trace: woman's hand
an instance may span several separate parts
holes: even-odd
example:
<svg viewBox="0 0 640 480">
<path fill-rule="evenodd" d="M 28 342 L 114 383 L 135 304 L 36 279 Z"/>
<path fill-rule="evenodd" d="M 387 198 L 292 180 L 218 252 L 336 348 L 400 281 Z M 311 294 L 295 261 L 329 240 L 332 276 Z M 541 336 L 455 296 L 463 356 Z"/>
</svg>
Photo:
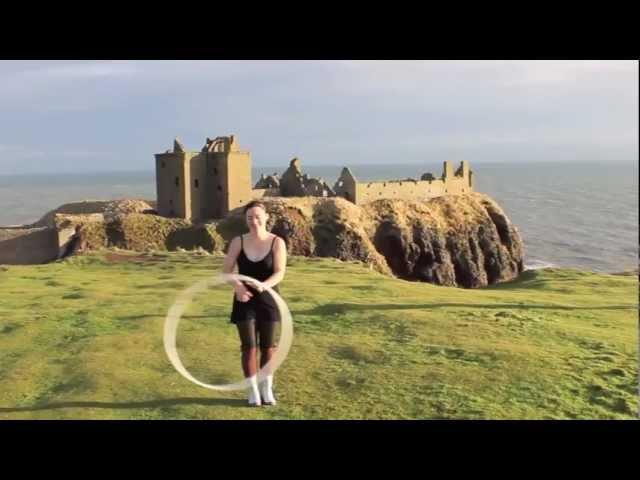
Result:
<svg viewBox="0 0 640 480">
<path fill-rule="evenodd" d="M 239 302 L 243 302 L 244 303 L 250 300 L 253 296 L 253 295 L 241 282 L 237 283 L 234 289 L 235 291 L 236 298 Z"/>
<path fill-rule="evenodd" d="M 249 284 L 249 285 L 260 293 L 264 291 L 265 290 L 265 286 L 260 282 L 256 280 L 244 280 L 245 283 Z"/>
</svg>

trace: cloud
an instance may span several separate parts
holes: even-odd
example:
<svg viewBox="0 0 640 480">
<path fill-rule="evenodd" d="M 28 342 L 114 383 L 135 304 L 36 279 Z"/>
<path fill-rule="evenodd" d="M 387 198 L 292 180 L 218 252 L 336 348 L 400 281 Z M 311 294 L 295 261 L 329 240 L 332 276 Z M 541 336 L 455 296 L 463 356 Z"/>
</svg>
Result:
<svg viewBox="0 0 640 480">
<path fill-rule="evenodd" d="M 132 78 L 137 70 L 134 64 L 123 62 L 76 62 L 72 63 L 48 62 L 42 65 L 32 62 L 10 62 L 12 65 L 2 65 L 0 80 L 0 107 L 8 111 L 33 111 L 37 112 L 60 111 L 84 111 L 105 105 L 107 99 L 95 94 L 105 84 L 109 88 L 118 88 L 117 80 L 125 81 Z"/>
<path fill-rule="evenodd" d="M 557 156 L 559 148 L 575 159 L 591 148 L 600 154 L 608 149 L 612 155 L 633 155 L 638 150 L 638 63 L 619 61 L 98 61 L 30 62 L 0 62 L 0 144 L 23 146 L 14 153 L 38 160 L 37 151 L 53 151 L 67 159 L 83 159 L 82 168 L 102 166 L 106 158 L 114 159 L 110 164 L 149 168 L 153 153 L 170 148 L 174 137 L 179 135 L 189 148 L 200 149 L 205 137 L 235 133 L 243 147 L 252 150 L 255 163 L 284 163 L 294 155 L 331 163 L 454 155 L 465 155 L 470 158 L 517 157 L 528 152 L 545 157 L 545 148 Z"/>
</svg>

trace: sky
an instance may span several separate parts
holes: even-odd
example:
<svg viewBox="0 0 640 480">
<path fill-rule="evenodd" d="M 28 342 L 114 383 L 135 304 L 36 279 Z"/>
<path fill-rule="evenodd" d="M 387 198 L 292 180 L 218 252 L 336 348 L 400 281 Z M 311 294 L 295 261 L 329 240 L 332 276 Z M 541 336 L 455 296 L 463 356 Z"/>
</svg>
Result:
<svg viewBox="0 0 640 480">
<path fill-rule="evenodd" d="M 411 164 L 467 160 L 472 164 L 487 162 L 576 161 L 620 162 L 638 160 L 638 61 L 628 61 L 198 61 L 0 61 L 0 175 L 77 172 L 154 170 L 154 154 L 172 148 L 174 138 L 178 136 L 189 150 L 200 150 L 208 137 L 236 134 L 241 149 L 251 151 L 254 166 L 285 166 L 295 156 L 305 165 Z"/>
</svg>

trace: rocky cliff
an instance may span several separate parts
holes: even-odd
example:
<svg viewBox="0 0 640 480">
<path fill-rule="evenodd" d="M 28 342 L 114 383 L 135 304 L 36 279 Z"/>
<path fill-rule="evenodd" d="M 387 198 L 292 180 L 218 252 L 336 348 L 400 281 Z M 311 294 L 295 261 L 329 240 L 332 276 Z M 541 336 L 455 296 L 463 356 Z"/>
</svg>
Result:
<svg viewBox="0 0 640 480">
<path fill-rule="evenodd" d="M 523 270 L 523 244 L 517 229 L 510 221 L 498 204 L 486 195 L 473 192 L 468 194 L 445 196 L 422 202 L 382 199 L 359 207 L 341 198 L 297 197 L 266 197 L 262 199 L 267 206 L 270 216 L 267 227 L 285 239 L 290 255 L 332 257 L 342 260 L 358 260 L 366 263 L 379 272 L 407 279 L 443 285 L 473 288 L 513 279 Z M 233 210 L 224 220 L 195 224 L 187 220 L 166 218 L 155 215 L 149 203 L 122 200 L 111 202 L 69 204 L 47 214 L 35 226 L 55 229 L 67 239 L 80 224 L 80 250 L 114 247 L 141 251 L 150 250 L 202 249 L 212 252 L 222 252 L 234 236 L 247 231 L 242 209 Z"/>
<path fill-rule="evenodd" d="M 474 192 L 465 195 L 443 196 L 424 202 L 415 202 L 399 200 L 379 200 L 359 207 L 341 198 L 263 198 L 271 215 L 267 227 L 286 240 L 290 254 L 295 255 L 333 257 L 343 260 L 359 260 L 367 263 L 380 272 L 394 275 L 407 280 L 415 280 L 444 285 L 473 288 L 513 279 L 523 271 L 523 243 L 517 228 L 513 225 L 498 204 L 486 195 Z M 216 229 L 227 240 L 245 230 L 241 208 L 217 224 Z"/>
</svg>

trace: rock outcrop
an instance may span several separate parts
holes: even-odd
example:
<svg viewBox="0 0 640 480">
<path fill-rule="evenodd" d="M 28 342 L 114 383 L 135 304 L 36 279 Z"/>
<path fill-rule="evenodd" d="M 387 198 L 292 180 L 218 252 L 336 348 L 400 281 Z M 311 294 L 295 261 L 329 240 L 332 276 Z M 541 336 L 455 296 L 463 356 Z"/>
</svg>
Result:
<svg viewBox="0 0 640 480">
<path fill-rule="evenodd" d="M 437 284 L 473 288 L 515 279 L 523 270 L 523 243 L 518 231 L 499 206 L 487 196 L 479 193 L 463 195 L 438 197 L 424 203 L 382 200 L 364 206 L 374 225 L 371 231 L 377 249 L 385 256 L 393 273 L 400 278 L 423 281 Z"/>
<path fill-rule="evenodd" d="M 108 218 L 123 214 L 151 212 L 155 206 L 155 202 L 136 199 L 118 199 L 120 200 L 98 201 L 87 200 L 65 204 L 45 214 L 41 219 L 34 223 L 25 227 L 31 228 L 40 227 L 49 227 L 53 228 L 57 226 L 55 220 L 56 215 L 62 214 L 71 215 L 92 215 L 101 214 Z"/>
<path fill-rule="evenodd" d="M 111 217 L 107 217 L 102 221 L 91 222 L 83 224 L 80 233 L 80 249 L 85 251 L 113 247 L 135 251 L 166 250 L 174 251 L 180 248 L 188 250 L 201 249 L 211 252 L 222 252 L 224 245 L 223 239 L 217 232 L 214 226 L 206 224 L 195 224 L 188 220 L 180 219 L 172 219 L 150 214 L 133 213 Z"/>
<path fill-rule="evenodd" d="M 485 194 L 475 193 L 438 197 L 425 202 L 417 202 L 398 200 L 379 200 L 359 207 L 341 198 L 283 198 L 263 199 L 270 213 L 268 228 L 285 239 L 291 255 L 333 257 L 343 260 L 357 260 L 365 262 L 381 273 L 392 274 L 400 278 L 443 285 L 473 288 L 513 279 L 523 271 L 523 243 L 518 231 L 498 205 Z M 228 241 L 234 236 L 246 231 L 241 209 L 237 209 L 217 224 L 217 230 Z"/>
</svg>

